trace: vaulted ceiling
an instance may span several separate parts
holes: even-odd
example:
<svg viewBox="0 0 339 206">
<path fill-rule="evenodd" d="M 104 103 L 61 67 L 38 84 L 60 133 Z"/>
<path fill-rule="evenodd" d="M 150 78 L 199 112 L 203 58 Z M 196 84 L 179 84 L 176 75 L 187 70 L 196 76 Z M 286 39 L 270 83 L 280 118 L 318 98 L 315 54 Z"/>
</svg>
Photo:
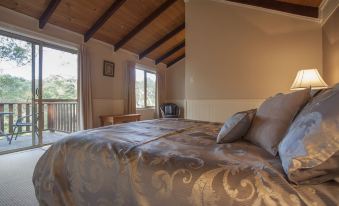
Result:
<svg viewBox="0 0 339 206">
<path fill-rule="evenodd" d="M 319 14 L 319 8 L 323 0 L 224 0 L 226 1 L 239 3 L 260 7 L 285 12 L 295 14 L 309 17 L 318 18 Z"/>
<path fill-rule="evenodd" d="M 23 14 L 39 19 L 39 26 L 42 30 L 47 22 L 84 35 L 84 41 L 94 38 L 113 45 L 116 51 L 123 48 L 139 55 L 139 58 L 147 57 L 153 59 L 157 63 L 163 62 L 169 66 L 185 57 L 185 4 L 183 0 L 80 0 L 0 0 L 0 5 Z M 318 18 L 318 8 L 323 0 L 226 0 L 233 2 L 277 10 L 310 17 Z"/>
<path fill-rule="evenodd" d="M 113 45 L 116 50 L 123 48 L 134 53 L 139 54 L 139 58 L 148 57 L 159 63 L 161 62 L 170 65 L 174 63 L 174 61 L 184 57 L 185 49 L 182 45 L 185 39 L 185 9 L 183 0 L 80 0 L 0 0 L 0 6 L 6 7 L 17 12 L 22 13 L 40 20 L 39 25 L 42 30 L 46 22 L 84 35 L 84 41 L 93 38 L 100 40 Z"/>
</svg>

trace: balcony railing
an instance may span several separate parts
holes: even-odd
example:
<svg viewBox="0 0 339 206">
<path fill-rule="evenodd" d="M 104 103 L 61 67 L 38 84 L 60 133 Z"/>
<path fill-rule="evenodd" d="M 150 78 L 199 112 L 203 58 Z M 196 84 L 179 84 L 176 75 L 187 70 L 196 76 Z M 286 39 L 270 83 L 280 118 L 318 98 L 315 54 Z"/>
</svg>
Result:
<svg viewBox="0 0 339 206">
<path fill-rule="evenodd" d="M 78 104 L 76 100 L 42 100 L 43 115 L 39 115 L 39 121 L 44 122 L 42 130 L 49 130 L 53 132 L 56 131 L 67 133 L 78 131 Z M 7 103 L 0 103 L 0 112 L 12 112 L 12 115 L 1 115 L 0 118 L 1 131 L 3 131 L 8 134 L 12 134 L 14 125 L 18 118 L 26 116 L 25 122 L 32 122 L 32 114 L 32 103 L 23 103 L 9 102 Z M 32 132 L 32 126 L 27 126 L 25 127 L 19 127 L 19 133 L 27 133 Z"/>
</svg>

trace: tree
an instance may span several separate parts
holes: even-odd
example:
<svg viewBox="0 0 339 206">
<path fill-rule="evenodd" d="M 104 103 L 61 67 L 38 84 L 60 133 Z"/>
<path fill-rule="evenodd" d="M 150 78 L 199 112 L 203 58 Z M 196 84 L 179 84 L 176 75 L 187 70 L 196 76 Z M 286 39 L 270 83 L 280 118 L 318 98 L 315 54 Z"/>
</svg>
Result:
<svg viewBox="0 0 339 206">
<path fill-rule="evenodd" d="M 3 36 L 0 35 L 0 60 L 3 61 L 12 61 L 16 62 L 17 66 L 23 66 L 31 62 L 31 49 L 32 45 L 29 43 L 12 38 Z"/>
<path fill-rule="evenodd" d="M 59 75 L 54 75 L 47 78 L 43 81 L 43 98 L 46 99 L 77 99 L 77 80 L 75 79 L 67 79 Z"/>
<path fill-rule="evenodd" d="M 11 102 L 29 102 L 31 99 L 31 82 L 25 79 L 9 75 L 0 75 L 0 102 L 6 103 Z"/>
<path fill-rule="evenodd" d="M 30 102 L 32 97 L 32 85 L 31 81 L 26 79 L 10 75 L 11 74 L 0 74 L 0 102 L 4 103 L 9 102 L 17 103 L 20 102 Z M 26 65 L 31 62 L 32 57 L 31 52 L 31 43 L 0 35 L 0 68 L 1 66 L 1 62 L 14 62 L 18 68 Z M 44 99 L 77 99 L 77 80 L 69 78 L 67 79 L 59 75 L 52 75 L 42 81 L 43 87 L 42 91 Z"/>
</svg>

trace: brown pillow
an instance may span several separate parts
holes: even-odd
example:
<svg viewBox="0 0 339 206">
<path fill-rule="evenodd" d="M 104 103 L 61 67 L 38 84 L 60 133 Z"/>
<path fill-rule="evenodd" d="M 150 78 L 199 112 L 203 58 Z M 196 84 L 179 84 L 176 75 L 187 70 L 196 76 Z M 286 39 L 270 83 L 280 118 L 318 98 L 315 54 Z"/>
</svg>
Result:
<svg viewBox="0 0 339 206">
<path fill-rule="evenodd" d="M 273 97 L 268 98 L 259 108 L 253 121 L 250 129 L 245 137 L 245 139 L 263 148 L 270 153 L 275 156 L 277 153 L 278 145 L 286 133 L 289 127 L 295 116 L 304 105 L 309 101 L 310 97 L 310 89 L 308 89 L 299 91 L 287 94 L 279 94 Z"/>
<path fill-rule="evenodd" d="M 243 112 L 239 112 L 235 114 L 225 122 L 219 133 L 217 138 L 217 142 L 218 144 L 223 143 L 228 143 L 233 142 L 243 137 L 247 132 L 251 125 L 251 124 L 256 112 L 256 108 L 252 110 L 244 111 Z"/>
</svg>

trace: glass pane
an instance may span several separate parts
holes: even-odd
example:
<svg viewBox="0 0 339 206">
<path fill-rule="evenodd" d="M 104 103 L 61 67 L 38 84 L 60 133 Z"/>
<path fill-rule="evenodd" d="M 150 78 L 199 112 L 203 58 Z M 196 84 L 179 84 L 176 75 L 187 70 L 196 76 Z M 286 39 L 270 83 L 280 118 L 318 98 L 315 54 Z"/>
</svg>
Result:
<svg viewBox="0 0 339 206">
<path fill-rule="evenodd" d="M 148 73 L 147 71 L 146 75 L 147 87 L 147 103 L 146 101 L 147 106 L 155 107 L 156 95 L 156 75 L 153 73 Z"/>
<path fill-rule="evenodd" d="M 41 120 L 43 120 L 41 127 L 43 128 L 43 143 L 46 144 L 52 143 L 64 137 L 68 134 L 78 130 L 78 105 L 77 101 L 78 93 L 77 95 L 78 79 L 78 54 L 76 54 L 49 47 L 43 47 L 42 84 L 42 101 L 41 110 L 42 108 Z"/>
<path fill-rule="evenodd" d="M 136 108 L 144 108 L 145 106 L 145 89 L 144 78 L 145 72 L 142 70 L 136 69 L 136 79 L 135 84 L 136 102 Z"/>
<path fill-rule="evenodd" d="M 31 114 L 32 102 L 32 44 L 28 42 L 5 36 L 0 35 L 0 152 L 16 149 L 32 146 L 32 141 L 31 134 L 32 127 L 28 125 L 15 127 L 17 121 L 26 122 L 31 122 L 31 117 L 25 117 Z M 11 140 L 12 134 L 14 138 L 18 133 L 18 137 Z M 10 140 L 12 144 L 8 144 Z"/>
<path fill-rule="evenodd" d="M 77 99 L 77 87 L 78 69 L 78 65 L 77 54 L 74 54 L 67 52 L 46 47 L 44 47 L 43 50 L 43 99 L 66 99 L 68 100 L 73 99 L 73 100 Z"/>
</svg>

